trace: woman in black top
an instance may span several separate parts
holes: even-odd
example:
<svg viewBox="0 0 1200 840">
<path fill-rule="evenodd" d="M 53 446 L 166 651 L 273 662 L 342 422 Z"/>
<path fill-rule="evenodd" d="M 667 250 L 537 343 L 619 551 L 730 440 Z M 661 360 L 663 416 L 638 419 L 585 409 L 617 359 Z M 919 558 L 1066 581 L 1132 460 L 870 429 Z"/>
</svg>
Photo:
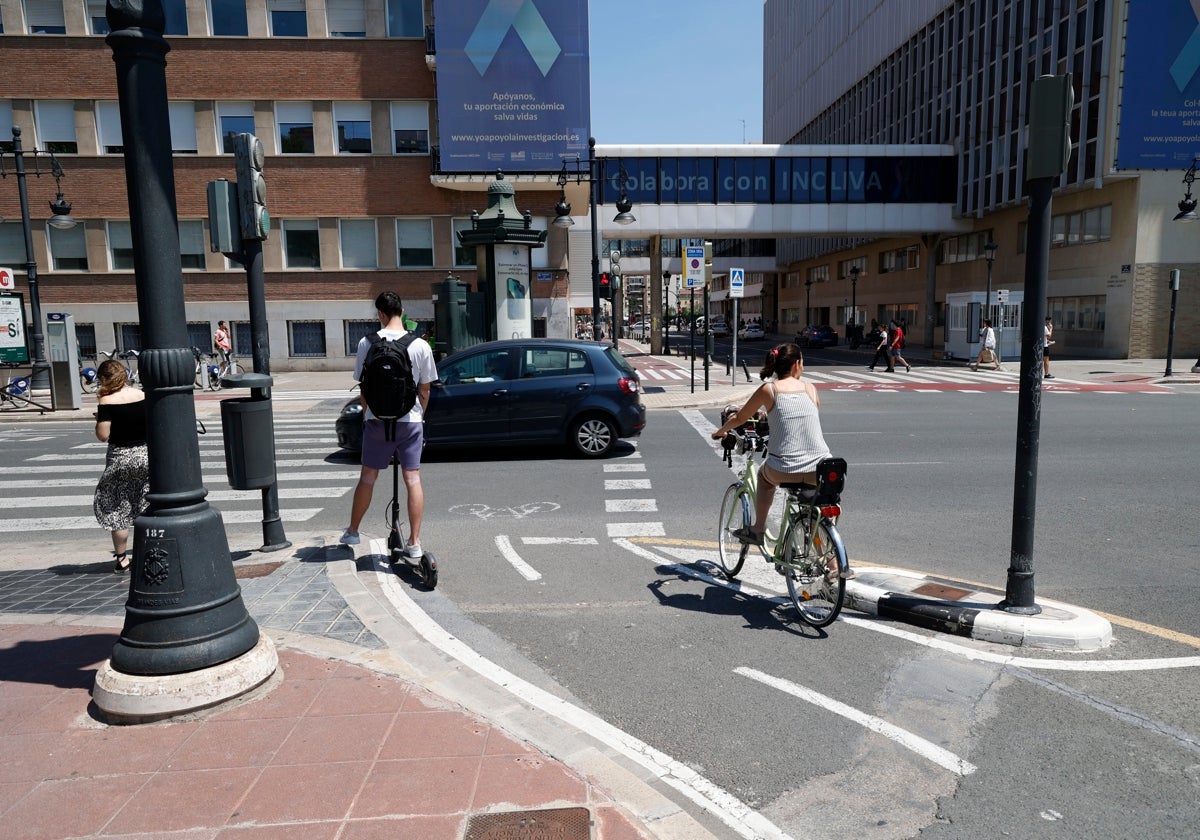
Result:
<svg viewBox="0 0 1200 840">
<path fill-rule="evenodd" d="M 94 513 L 99 524 L 111 531 L 115 564 L 113 572 L 122 573 L 129 569 L 130 561 L 126 556 L 129 531 L 134 519 L 144 511 L 147 505 L 145 496 L 148 491 L 148 465 L 144 392 L 129 385 L 125 368 L 118 361 L 108 360 L 100 364 L 97 375 L 100 385 L 98 392 L 99 402 L 95 432 L 98 439 L 108 443 L 105 469 L 97 485 L 94 500 Z"/>
</svg>

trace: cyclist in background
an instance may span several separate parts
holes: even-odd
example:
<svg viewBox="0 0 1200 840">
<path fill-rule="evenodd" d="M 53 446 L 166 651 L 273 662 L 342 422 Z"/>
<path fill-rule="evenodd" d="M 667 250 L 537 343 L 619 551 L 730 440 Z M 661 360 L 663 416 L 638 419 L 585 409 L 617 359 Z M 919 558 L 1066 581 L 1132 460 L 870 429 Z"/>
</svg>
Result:
<svg viewBox="0 0 1200 840">
<path fill-rule="evenodd" d="M 759 378 L 765 382 L 754 392 L 741 409 L 712 434 L 714 441 L 720 439 L 752 418 L 759 409 L 766 409 L 770 431 L 767 457 L 758 475 L 758 486 L 754 524 L 749 528 L 740 528 L 732 532 L 742 543 L 762 545 L 766 522 L 777 487 L 783 483 L 816 483 L 816 467 L 821 460 L 832 456 L 824 439 L 818 415 L 819 397 L 813 384 L 803 379 L 803 358 L 801 348 L 793 343 L 783 343 L 768 352 Z"/>
<path fill-rule="evenodd" d="M 230 360 L 231 352 L 231 343 L 229 330 L 226 321 L 222 320 L 218 322 L 218 327 L 214 335 L 214 347 L 222 354 L 223 365 L 228 365 Z"/>
</svg>

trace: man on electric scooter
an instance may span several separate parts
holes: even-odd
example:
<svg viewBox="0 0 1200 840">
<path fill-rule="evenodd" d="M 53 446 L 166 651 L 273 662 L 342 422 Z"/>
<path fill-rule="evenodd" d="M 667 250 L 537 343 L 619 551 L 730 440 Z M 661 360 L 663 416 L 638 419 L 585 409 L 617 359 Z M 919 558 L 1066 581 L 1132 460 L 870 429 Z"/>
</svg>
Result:
<svg viewBox="0 0 1200 840">
<path fill-rule="evenodd" d="M 418 560 L 423 554 L 419 539 L 424 506 L 424 499 L 419 470 L 423 441 L 423 417 L 430 398 L 431 383 L 438 378 L 431 346 L 427 342 L 419 339 L 409 343 L 407 349 L 411 362 L 413 380 L 417 387 L 417 400 L 411 411 L 396 421 L 394 440 L 387 440 L 383 421 L 375 418 L 363 400 L 364 421 L 360 477 L 354 492 L 350 521 L 339 541 L 343 546 L 360 544 L 359 526 L 371 504 L 374 485 L 381 470 L 388 467 L 394 454 L 399 463 L 407 493 L 407 510 L 410 526 L 409 541 L 403 552 L 406 558 Z M 399 340 L 408 333 L 404 325 L 402 300 L 395 292 L 385 291 L 378 296 L 375 303 L 380 324 L 379 337 L 389 340 Z M 371 343 L 368 335 L 362 338 L 358 344 L 354 378 L 360 382 L 363 378 L 363 368 Z"/>
</svg>

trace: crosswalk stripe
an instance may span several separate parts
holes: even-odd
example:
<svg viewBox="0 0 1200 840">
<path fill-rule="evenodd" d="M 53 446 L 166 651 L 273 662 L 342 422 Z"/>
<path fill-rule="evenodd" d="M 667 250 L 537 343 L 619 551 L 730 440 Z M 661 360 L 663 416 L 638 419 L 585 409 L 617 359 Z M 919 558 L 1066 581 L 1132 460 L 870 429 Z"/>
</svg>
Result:
<svg viewBox="0 0 1200 840">
<path fill-rule="evenodd" d="M 5 480 L 4 489 L 31 489 L 57 487 L 95 487 L 98 475 L 84 478 L 36 479 L 27 479 Z M 290 473 L 285 471 L 277 473 L 277 482 L 295 481 L 337 481 L 352 480 L 357 481 L 360 472 L 357 468 L 352 470 L 311 471 Z M 202 484 L 206 487 L 227 485 L 228 481 L 226 474 L 202 474 Z"/>
<path fill-rule="evenodd" d="M 55 464 L 41 464 L 33 466 L 24 466 L 10 467 L 5 470 L 5 475 L 28 475 L 50 473 L 62 473 L 79 466 L 84 459 L 80 458 L 75 458 L 68 462 L 62 462 Z M 277 472 L 283 473 L 289 468 L 302 468 L 322 466 L 326 466 L 331 463 L 324 459 L 300 458 L 302 459 L 277 459 L 276 464 Z M 224 458 L 218 459 L 207 458 L 200 461 L 201 468 L 211 469 L 225 466 Z M 100 471 L 104 460 L 102 456 L 91 460 L 85 464 L 89 467 Z"/>
<path fill-rule="evenodd" d="M 4 520 L 4 526 L 12 532 L 43 532 L 69 530 L 95 530 L 100 527 L 93 515 L 84 517 L 50 517 L 15 519 Z M 221 511 L 221 518 L 225 524 L 248 524 L 262 522 L 262 511 L 245 510 L 247 511 Z M 320 512 L 321 508 L 292 509 L 282 508 L 279 513 L 282 522 L 306 522 Z"/>
<path fill-rule="evenodd" d="M 90 495 L 72 495 L 10 498 L 0 498 L 0 509 L 8 511 L 35 508 L 66 507 L 90 507 L 95 496 Z M 281 499 L 318 498 L 334 498 L 343 496 L 352 489 L 351 485 L 338 488 L 312 487 L 292 488 L 280 488 L 277 495 Z M 242 501 L 260 501 L 262 493 L 258 490 L 210 490 L 205 498 L 211 502 Z"/>
</svg>

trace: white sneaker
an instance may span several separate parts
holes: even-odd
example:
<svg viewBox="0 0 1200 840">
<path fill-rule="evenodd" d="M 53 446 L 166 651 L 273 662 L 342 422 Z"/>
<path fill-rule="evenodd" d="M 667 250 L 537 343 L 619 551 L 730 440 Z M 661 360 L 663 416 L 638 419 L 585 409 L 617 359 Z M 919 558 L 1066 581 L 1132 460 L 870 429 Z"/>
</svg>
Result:
<svg viewBox="0 0 1200 840">
<path fill-rule="evenodd" d="M 423 555 L 423 551 L 419 542 L 417 543 L 407 545 L 404 550 L 404 556 L 409 559 L 414 560 L 420 560 Z"/>
<path fill-rule="evenodd" d="M 354 531 L 347 527 L 339 539 L 339 543 L 343 545 L 356 545 L 360 544 L 360 535 Z"/>
</svg>

